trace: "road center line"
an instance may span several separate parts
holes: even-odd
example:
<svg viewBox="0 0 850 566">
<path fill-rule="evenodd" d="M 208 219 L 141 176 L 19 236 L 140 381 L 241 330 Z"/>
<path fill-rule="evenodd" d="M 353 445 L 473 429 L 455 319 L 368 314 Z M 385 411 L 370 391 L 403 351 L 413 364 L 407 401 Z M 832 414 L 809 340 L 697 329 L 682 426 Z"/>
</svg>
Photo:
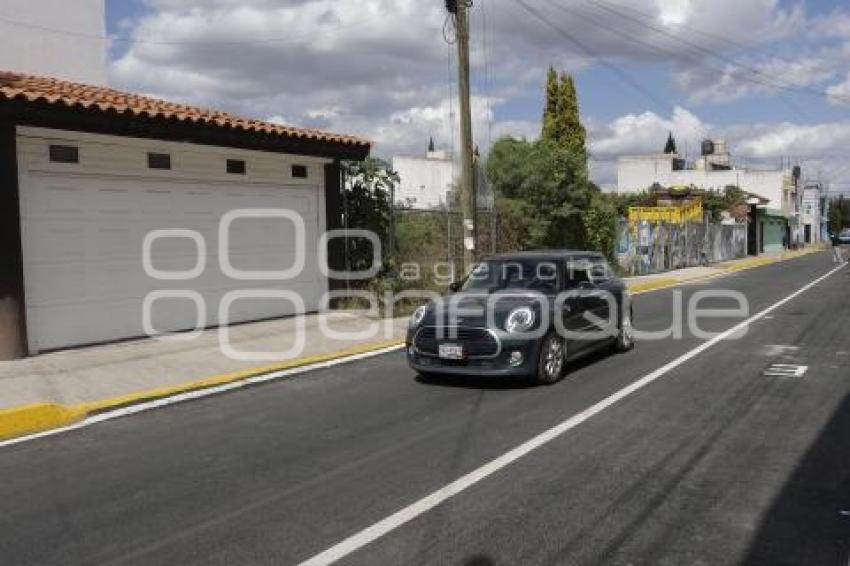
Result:
<svg viewBox="0 0 850 566">
<path fill-rule="evenodd" d="M 548 443 L 651 383 L 715 345 L 779 308 L 842 269 L 848 264 L 842 264 L 765 309 L 705 342 L 572 417 L 549 429 L 406 507 L 366 528 L 298 565 L 301 566 L 318 566 L 332 564 L 421 515 L 526 455 L 537 448 Z"/>
</svg>

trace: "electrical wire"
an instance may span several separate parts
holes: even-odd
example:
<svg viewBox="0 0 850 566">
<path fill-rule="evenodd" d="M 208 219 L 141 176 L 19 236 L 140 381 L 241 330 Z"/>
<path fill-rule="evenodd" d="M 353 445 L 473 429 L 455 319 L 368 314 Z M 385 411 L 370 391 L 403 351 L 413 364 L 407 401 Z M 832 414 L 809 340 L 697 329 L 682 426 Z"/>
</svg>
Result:
<svg viewBox="0 0 850 566">
<path fill-rule="evenodd" d="M 553 0 L 546 0 L 550 5 L 559 10 L 589 22 L 593 25 L 620 37 L 632 43 L 643 46 L 661 56 L 670 56 L 682 59 L 682 53 L 670 50 L 636 37 L 622 30 L 603 23 L 586 13 L 572 9 L 557 3 Z M 723 73 L 724 69 L 718 66 L 705 62 L 703 58 L 695 55 L 689 55 L 684 59 L 690 62 L 703 64 L 710 69 Z M 777 88 L 776 84 L 747 75 L 741 80 L 770 88 Z M 801 115 L 809 116 L 808 112 L 801 108 L 792 100 L 781 98 L 782 102 L 786 104 L 792 111 Z"/>
<path fill-rule="evenodd" d="M 165 46 L 213 46 L 248 45 L 270 43 L 296 43 L 302 40 L 315 37 L 317 33 L 271 37 L 246 40 L 231 40 L 189 41 L 147 40 L 142 38 L 127 36 L 93 34 L 64 29 L 56 28 L 0 17 L 0 23 L 8 25 L 74 37 L 104 41 L 115 43 L 124 43 Z M 347 24 L 328 28 L 324 31 L 333 32 L 340 31 L 364 25 L 375 20 L 365 19 Z"/>
<path fill-rule="evenodd" d="M 572 34 L 561 27 L 553 23 L 550 18 L 546 18 L 543 14 L 523 0 L 516 0 L 516 5 L 520 7 L 535 18 L 574 45 L 592 60 L 607 68 L 623 82 L 645 97 L 660 109 L 665 112 L 669 112 L 673 110 L 672 105 L 667 102 L 660 99 L 633 79 L 617 65 L 598 55 L 590 48 L 578 39 Z"/>
<path fill-rule="evenodd" d="M 825 91 L 794 84 L 772 76 L 752 66 L 736 60 L 721 53 L 685 39 L 664 29 L 625 13 L 604 0 L 586 0 L 584 1 L 621 18 L 635 23 L 640 26 L 665 36 L 692 49 L 758 76 L 771 82 L 765 85 L 788 91 L 803 93 L 837 99 L 843 99 L 850 102 L 850 97 L 843 97 L 839 95 L 830 95 Z M 745 75 L 737 78 L 753 83 L 753 78 Z"/>
</svg>

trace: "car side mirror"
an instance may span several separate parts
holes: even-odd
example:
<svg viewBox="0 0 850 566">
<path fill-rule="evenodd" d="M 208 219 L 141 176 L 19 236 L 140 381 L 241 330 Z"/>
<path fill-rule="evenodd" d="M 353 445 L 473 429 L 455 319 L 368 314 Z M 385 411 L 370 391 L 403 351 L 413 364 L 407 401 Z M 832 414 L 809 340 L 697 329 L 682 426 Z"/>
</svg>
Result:
<svg viewBox="0 0 850 566">
<path fill-rule="evenodd" d="M 454 281 L 456 282 L 452 282 L 449 286 L 449 290 L 454 293 L 454 292 L 458 292 L 461 288 L 464 282 L 460 281 Z"/>
</svg>

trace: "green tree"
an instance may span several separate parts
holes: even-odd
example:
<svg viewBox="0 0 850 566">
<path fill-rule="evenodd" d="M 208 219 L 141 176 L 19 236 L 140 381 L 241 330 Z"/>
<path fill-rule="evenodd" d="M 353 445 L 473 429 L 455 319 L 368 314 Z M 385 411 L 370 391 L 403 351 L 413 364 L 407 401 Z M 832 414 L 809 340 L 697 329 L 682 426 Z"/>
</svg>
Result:
<svg viewBox="0 0 850 566">
<path fill-rule="evenodd" d="M 738 187 L 734 185 L 727 185 L 722 191 L 716 190 L 706 190 L 702 196 L 704 211 L 708 213 L 711 220 L 716 221 L 720 220 L 722 212 L 732 212 L 734 207 L 746 201 L 746 194 Z"/>
<path fill-rule="evenodd" d="M 586 131 L 581 122 L 578 100 L 575 85 L 572 76 L 566 73 L 562 73 L 559 78 L 554 68 L 550 66 L 547 76 L 542 131 L 542 137 L 556 142 L 573 154 L 579 163 L 587 164 Z"/>
<path fill-rule="evenodd" d="M 677 148 L 675 140 L 671 132 L 669 132 L 667 141 L 664 148 L 664 154 L 677 154 Z"/>
<path fill-rule="evenodd" d="M 588 182 L 585 164 L 563 146 L 552 139 L 542 138 L 534 142 L 507 137 L 497 141 L 491 150 L 486 166 L 489 181 L 496 194 L 500 217 L 513 226 L 521 227 L 522 232 L 519 239 L 527 249 L 546 247 L 564 248 L 569 247 L 582 248 L 587 247 L 586 231 L 582 216 L 589 207 L 594 194 L 599 192 L 595 186 Z"/>
<path fill-rule="evenodd" d="M 558 114 L 560 135 L 560 143 L 575 156 L 578 161 L 586 165 L 587 161 L 586 138 L 586 131 L 581 122 L 577 94 L 572 76 L 564 72 L 561 77 Z"/>
<path fill-rule="evenodd" d="M 551 65 L 548 70 L 545 97 L 543 117 L 542 137 L 556 140 L 561 138 L 558 119 L 558 105 L 560 94 L 560 89 L 557 72 Z"/>
<path fill-rule="evenodd" d="M 344 204 L 347 228 L 370 230 L 378 236 L 382 245 L 382 259 L 385 269 L 393 269 L 392 260 L 395 251 L 391 242 L 392 214 L 392 200 L 395 187 L 399 181 L 398 175 L 391 168 L 389 163 L 379 158 L 368 157 L 363 161 L 351 161 L 343 164 L 345 175 Z M 372 247 L 370 243 L 361 238 L 350 238 L 348 242 L 348 255 L 349 267 L 352 271 L 367 270 L 372 264 Z"/>
<path fill-rule="evenodd" d="M 617 221 L 619 216 L 614 202 L 600 193 L 592 193 L 590 205 L 582 217 L 586 236 L 586 244 L 589 249 L 603 253 L 612 264 L 616 264 L 615 249 L 617 238 Z"/>
</svg>

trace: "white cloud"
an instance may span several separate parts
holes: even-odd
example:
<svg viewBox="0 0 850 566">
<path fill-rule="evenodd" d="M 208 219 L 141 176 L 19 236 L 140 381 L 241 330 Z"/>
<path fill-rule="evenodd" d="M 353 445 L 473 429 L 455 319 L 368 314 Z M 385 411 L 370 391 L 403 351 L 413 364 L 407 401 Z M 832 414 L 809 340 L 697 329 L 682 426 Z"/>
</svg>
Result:
<svg viewBox="0 0 850 566">
<path fill-rule="evenodd" d="M 816 86 L 834 77 L 838 68 L 832 54 L 824 56 L 805 56 L 794 59 L 772 58 L 731 63 L 693 66 L 676 71 L 673 75 L 673 82 L 676 87 L 689 93 L 691 104 L 712 103 L 725 103 L 755 95 L 775 93 L 790 89 L 799 89 Z"/>
<path fill-rule="evenodd" d="M 681 107 L 676 107 L 669 118 L 664 118 L 653 112 L 648 111 L 641 114 L 628 114 L 614 120 L 602 129 L 590 131 L 590 151 L 596 158 L 603 159 L 626 154 L 637 154 L 658 153 L 662 151 L 669 132 L 674 133 L 681 152 L 687 144 L 694 148 L 709 130 L 710 126 L 701 121 L 696 115 Z"/>
<path fill-rule="evenodd" d="M 837 149 L 850 146 L 850 121 L 802 125 L 790 123 L 751 125 L 746 127 L 750 134 L 742 136 L 737 148 L 742 154 L 758 158 L 790 156 L 801 158 L 816 158 L 827 155 L 835 155 Z M 840 159 L 845 160 L 845 156 L 841 154 Z M 839 150 L 839 154 L 845 153 Z"/>
<path fill-rule="evenodd" d="M 354 133 L 374 138 L 381 153 L 419 149 L 429 134 L 448 139 L 448 80 L 455 77 L 447 68 L 447 53 L 454 49 L 443 42 L 444 7 L 442 1 L 402 0 L 184 0 L 146 0 L 149 12 L 131 21 L 133 40 L 111 67 L 111 77 L 116 86 L 260 118 L 274 116 L 288 123 Z M 479 100 L 489 98 L 497 116 L 501 105 L 540 91 L 548 64 L 571 70 L 586 68 L 598 57 L 616 61 L 661 62 L 692 60 L 695 56 L 673 39 L 649 28 L 667 25 L 664 29 L 702 47 L 726 52 L 736 47 L 728 42 L 751 44 L 786 36 L 799 26 L 801 11 L 781 7 L 776 0 L 663 0 L 649 9 L 645 0 L 619 0 L 615 3 L 534 3 L 546 19 L 570 34 L 583 49 L 525 12 L 517 2 L 480 1 L 471 12 L 473 72 L 480 86 L 486 61 L 491 89 L 476 93 Z M 476 138 L 484 149 L 490 121 L 494 138 L 504 133 L 537 136 L 539 108 L 532 109 L 528 121 L 513 112 L 510 120 L 475 117 Z M 696 35 L 684 26 L 698 26 L 702 33 Z M 484 15 L 488 48 L 484 49 Z M 634 43 L 635 36 L 651 46 Z"/>
<path fill-rule="evenodd" d="M 850 39 L 850 13 L 842 10 L 835 10 L 830 13 L 823 15 L 815 19 L 811 23 L 811 33 L 818 35 L 823 35 L 829 37 L 833 37 Z"/>
<path fill-rule="evenodd" d="M 833 85 L 827 88 L 826 92 L 831 103 L 841 106 L 850 106 L 850 70 L 845 77 L 843 82 Z"/>
<path fill-rule="evenodd" d="M 699 150 L 699 142 L 705 138 L 721 138 L 727 141 L 734 160 L 740 166 L 777 167 L 782 159 L 790 159 L 802 165 L 806 175 L 815 176 L 820 173 L 828 180 L 843 181 L 850 172 L 845 152 L 841 149 L 850 145 L 850 120 L 818 124 L 776 123 L 740 123 L 721 127 L 708 124 L 695 114 L 682 108 L 676 108 L 670 117 L 663 117 L 651 112 L 621 116 L 602 126 L 593 127 L 590 131 L 590 146 L 593 159 L 591 170 L 593 179 L 602 186 L 616 182 L 616 161 L 621 155 L 659 153 L 662 149 L 669 131 L 675 136 L 680 154 L 684 155 L 689 147 L 689 157 L 693 158 Z"/>
</svg>

